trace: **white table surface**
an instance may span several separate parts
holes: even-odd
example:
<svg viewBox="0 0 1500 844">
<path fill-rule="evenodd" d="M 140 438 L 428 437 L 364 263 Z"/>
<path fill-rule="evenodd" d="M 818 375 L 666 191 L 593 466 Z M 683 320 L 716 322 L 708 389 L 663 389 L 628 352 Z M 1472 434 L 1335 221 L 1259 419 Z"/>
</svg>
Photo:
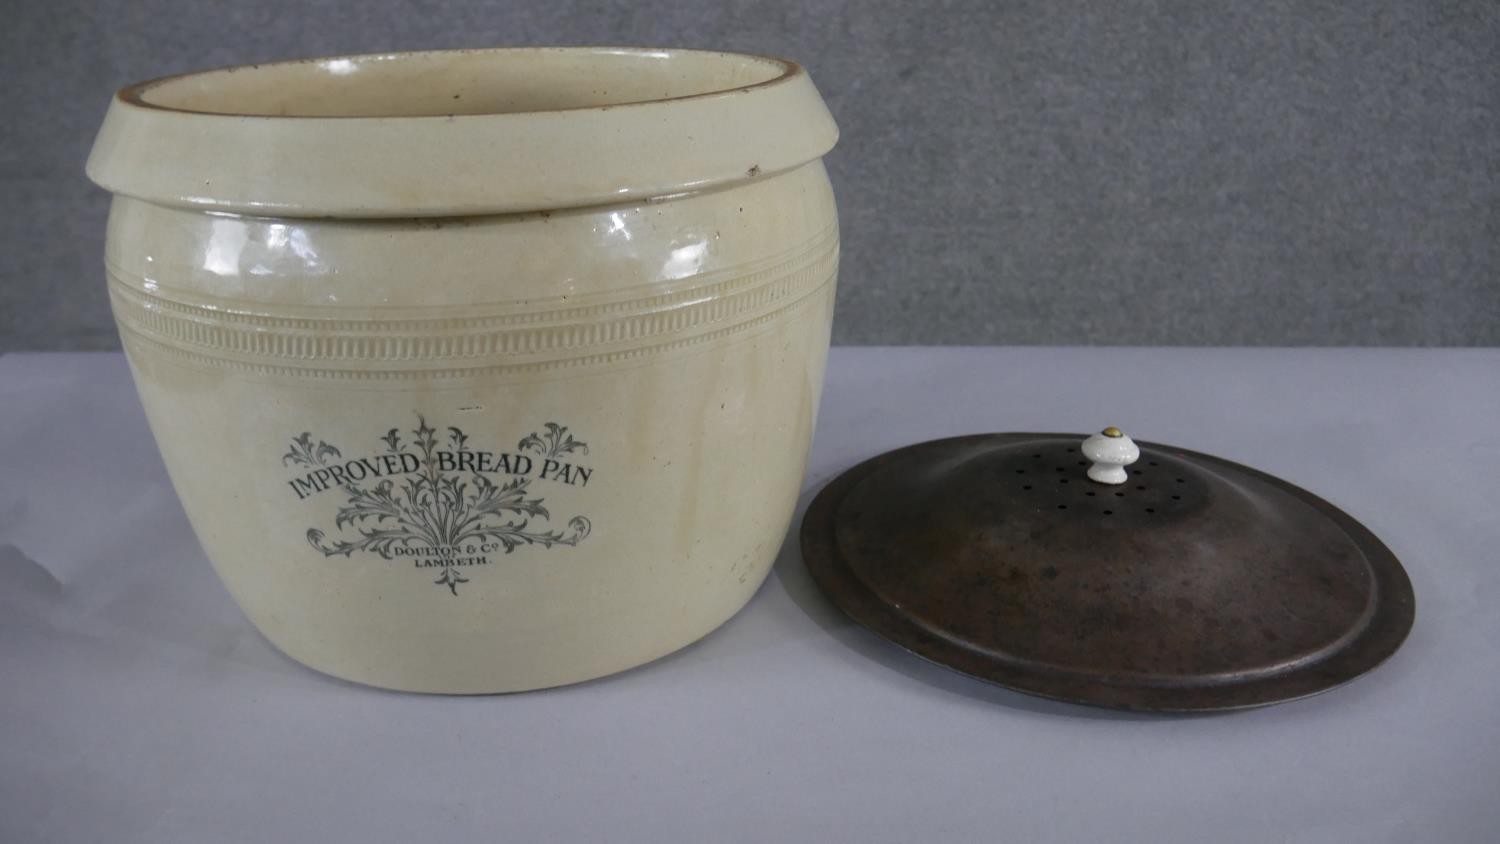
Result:
<svg viewBox="0 0 1500 844">
<path fill-rule="evenodd" d="M 443 697 L 381 692 L 326 678 L 282 657 L 245 622 L 213 575 L 168 484 L 120 355 L 0 356 L 0 841 L 183 842 L 249 841 L 802 841 L 1497 842 L 1500 828 L 1500 350 L 835 349 L 803 500 L 843 468 L 885 449 L 935 437 L 996 430 L 1085 431 L 1114 423 L 1132 434 L 1242 461 L 1314 490 L 1368 524 L 1403 561 L 1417 590 L 1417 624 L 1402 651 L 1370 676 L 1316 698 L 1228 716 L 1156 717 L 1112 713 L 1021 696 L 924 663 L 854 627 L 823 599 L 805 572 L 792 531 L 770 578 L 744 612 L 702 642 L 644 668 L 571 688 L 511 696 Z"/>
</svg>

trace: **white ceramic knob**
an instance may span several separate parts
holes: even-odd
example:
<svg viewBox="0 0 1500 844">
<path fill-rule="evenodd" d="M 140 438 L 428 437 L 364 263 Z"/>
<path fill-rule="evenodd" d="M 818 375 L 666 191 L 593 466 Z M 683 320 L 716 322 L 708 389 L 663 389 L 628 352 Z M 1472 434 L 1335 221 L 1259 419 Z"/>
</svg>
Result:
<svg viewBox="0 0 1500 844">
<path fill-rule="evenodd" d="M 1140 451 L 1134 442 L 1117 428 L 1111 426 L 1085 440 L 1081 448 L 1083 455 L 1093 463 L 1086 472 L 1089 478 L 1097 482 L 1109 484 L 1124 484 L 1129 478 L 1125 468 L 1139 459 Z"/>
</svg>

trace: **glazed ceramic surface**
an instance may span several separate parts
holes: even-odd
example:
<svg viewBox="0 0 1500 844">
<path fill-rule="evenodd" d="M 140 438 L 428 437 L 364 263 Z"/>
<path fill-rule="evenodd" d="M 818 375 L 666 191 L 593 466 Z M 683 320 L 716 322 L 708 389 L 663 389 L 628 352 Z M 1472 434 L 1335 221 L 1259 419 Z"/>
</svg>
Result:
<svg viewBox="0 0 1500 844">
<path fill-rule="evenodd" d="M 585 680 L 647 662 L 707 634 L 749 600 L 779 551 L 797 497 L 818 406 L 839 252 L 834 201 L 821 160 L 837 132 L 805 73 L 787 62 L 728 54 L 617 50 L 498 50 L 332 59 L 177 77 L 124 90 L 113 103 L 90 162 L 90 176 L 114 192 L 105 261 L 114 312 L 155 437 L 192 524 L 221 578 L 251 621 L 285 653 L 323 672 L 365 683 L 408 690 L 467 692 L 523 690 Z"/>
</svg>

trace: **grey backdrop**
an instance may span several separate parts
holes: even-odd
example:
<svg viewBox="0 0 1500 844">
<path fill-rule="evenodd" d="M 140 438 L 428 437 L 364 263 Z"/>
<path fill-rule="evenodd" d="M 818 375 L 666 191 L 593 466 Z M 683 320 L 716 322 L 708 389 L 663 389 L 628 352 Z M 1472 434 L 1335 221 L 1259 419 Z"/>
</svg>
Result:
<svg viewBox="0 0 1500 844">
<path fill-rule="evenodd" d="M 842 127 L 844 139 L 828 161 L 841 204 L 846 252 L 834 339 L 846 343 L 1377 344 L 1500 344 L 1500 225 L 1500 3 L 1475 2 L 976 2 L 732 2 L 685 4 L 623 0 L 264 2 L 27 0 L 6 12 L 0 44 L 4 210 L 0 214 L 0 349 L 110 348 L 116 344 L 101 280 L 100 249 L 107 199 L 82 178 L 82 165 L 111 90 L 128 81 L 209 66 L 346 52 L 483 45 L 618 43 L 739 49 L 787 55 L 808 65 Z"/>
</svg>

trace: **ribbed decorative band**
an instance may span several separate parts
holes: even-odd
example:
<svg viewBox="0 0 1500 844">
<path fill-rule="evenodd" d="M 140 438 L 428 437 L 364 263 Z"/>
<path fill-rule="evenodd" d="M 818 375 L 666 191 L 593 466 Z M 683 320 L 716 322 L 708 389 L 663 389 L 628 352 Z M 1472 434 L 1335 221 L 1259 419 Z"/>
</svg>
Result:
<svg viewBox="0 0 1500 844">
<path fill-rule="evenodd" d="M 148 291 L 109 269 L 110 293 L 116 319 L 128 343 L 141 343 L 199 364 L 277 375 L 366 380 L 473 375 L 502 371 L 526 372 L 628 360 L 723 337 L 764 325 L 810 299 L 837 276 L 838 232 L 833 226 L 790 255 L 731 274 L 711 274 L 687 279 L 674 288 L 655 285 L 577 300 L 477 305 L 456 314 L 428 317 L 408 313 L 387 318 L 352 319 L 332 313 L 326 318 L 226 307 L 226 302 L 193 302 Z"/>
</svg>

